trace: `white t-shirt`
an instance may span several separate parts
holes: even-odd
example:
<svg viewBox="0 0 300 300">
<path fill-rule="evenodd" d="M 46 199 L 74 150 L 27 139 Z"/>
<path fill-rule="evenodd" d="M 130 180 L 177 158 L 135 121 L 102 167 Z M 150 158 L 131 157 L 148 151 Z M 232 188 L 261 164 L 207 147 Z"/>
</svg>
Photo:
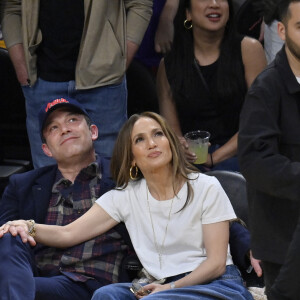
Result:
<svg viewBox="0 0 300 300">
<path fill-rule="evenodd" d="M 174 199 L 166 236 L 163 249 L 161 249 L 162 257 L 162 267 L 160 270 L 159 256 L 155 246 L 152 226 L 147 201 L 147 191 L 157 243 L 160 250 L 164 237 L 172 200 L 159 201 L 153 198 L 147 188 L 145 179 L 135 182 L 130 182 L 126 189 L 122 190 L 113 190 L 105 194 L 96 201 L 112 218 L 119 222 L 123 221 L 126 225 L 128 231 L 135 250 L 144 268 L 153 276 L 157 279 L 163 278 L 191 271 L 198 267 L 200 263 L 206 259 L 206 253 L 203 242 L 202 229 L 202 224 L 209 224 L 232 219 L 236 217 L 230 201 L 216 178 L 198 173 L 189 174 L 190 182 L 194 192 L 194 197 L 190 202 L 182 211 L 178 212 L 186 202 L 187 192 L 187 184 L 184 184 L 178 194 Z M 228 246 L 227 264 L 232 264 L 232 261 Z"/>
</svg>

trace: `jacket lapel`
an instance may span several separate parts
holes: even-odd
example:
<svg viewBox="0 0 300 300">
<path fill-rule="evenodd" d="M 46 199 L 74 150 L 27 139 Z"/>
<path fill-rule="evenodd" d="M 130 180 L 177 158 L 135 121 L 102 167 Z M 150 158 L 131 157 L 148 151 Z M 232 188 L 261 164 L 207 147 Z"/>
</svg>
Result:
<svg viewBox="0 0 300 300">
<path fill-rule="evenodd" d="M 52 169 L 47 173 L 43 175 L 36 180 L 36 184 L 32 187 L 32 193 L 34 205 L 35 213 L 34 211 L 35 217 L 35 221 L 38 223 L 44 223 L 47 213 L 50 200 L 51 199 L 52 187 L 54 183 L 57 167 L 56 167 Z"/>
</svg>

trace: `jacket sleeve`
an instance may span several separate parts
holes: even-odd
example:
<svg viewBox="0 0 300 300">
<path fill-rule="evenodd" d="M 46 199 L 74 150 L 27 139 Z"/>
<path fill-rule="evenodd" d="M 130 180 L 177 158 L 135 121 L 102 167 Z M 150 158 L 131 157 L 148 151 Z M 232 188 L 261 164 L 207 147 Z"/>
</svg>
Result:
<svg viewBox="0 0 300 300">
<path fill-rule="evenodd" d="M 0 225 L 10 220 L 15 220 L 20 219 L 18 208 L 19 207 L 18 198 L 16 191 L 18 190 L 16 184 L 16 182 L 14 176 L 11 176 L 9 182 L 9 183 L 5 189 L 2 198 L 0 202 Z"/>
<path fill-rule="evenodd" d="M 244 226 L 237 222 L 232 222 L 230 226 L 230 231 L 229 240 L 230 250 L 234 264 L 238 266 L 240 270 L 242 270 L 246 271 L 250 265 L 251 264 L 249 259 L 248 258 L 248 253 L 250 250 L 250 233 L 247 228 L 244 227 Z"/>
<path fill-rule="evenodd" d="M 7 48 L 9 48 L 15 45 L 23 42 L 22 35 L 22 28 L 21 5 L 21 0 L 2 0 L 1 9 L 1 21 L 3 37 Z"/>
<path fill-rule="evenodd" d="M 282 133 L 282 129 L 279 124 L 281 116 L 280 91 L 277 87 L 281 82 L 271 84 L 264 80 L 258 84 L 254 84 L 249 91 L 240 117 L 240 122 L 238 144 L 238 154 L 241 171 L 250 186 L 254 186 L 256 190 L 269 195 L 269 196 L 299 201 L 300 189 L 300 162 L 292 161 L 286 156 L 281 154 L 280 143 L 283 138 Z M 294 133 L 297 134 L 296 128 Z"/>
<path fill-rule="evenodd" d="M 278 299 L 282 300 L 286 299 L 295 300 L 299 299 L 300 292 L 299 277 L 300 261 L 299 257 L 300 249 L 300 219 L 299 217 L 297 226 L 293 236 L 292 242 L 291 243 L 284 263 L 280 270 L 279 274 L 276 279 L 271 289 L 271 293 L 272 297 L 271 299 Z"/>
<path fill-rule="evenodd" d="M 145 32 L 147 28 L 152 14 L 152 10 L 153 0 L 124 0 L 127 16 L 126 20 L 127 24 L 127 40 L 139 45 L 143 38 Z"/>
</svg>

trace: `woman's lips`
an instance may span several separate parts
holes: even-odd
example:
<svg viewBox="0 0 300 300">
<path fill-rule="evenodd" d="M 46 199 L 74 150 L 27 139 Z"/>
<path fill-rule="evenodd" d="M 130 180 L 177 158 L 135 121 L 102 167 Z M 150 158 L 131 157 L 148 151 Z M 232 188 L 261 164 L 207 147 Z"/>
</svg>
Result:
<svg viewBox="0 0 300 300">
<path fill-rule="evenodd" d="M 156 151 L 151 153 L 148 155 L 148 157 L 153 158 L 157 157 L 162 153 L 160 151 Z"/>
</svg>

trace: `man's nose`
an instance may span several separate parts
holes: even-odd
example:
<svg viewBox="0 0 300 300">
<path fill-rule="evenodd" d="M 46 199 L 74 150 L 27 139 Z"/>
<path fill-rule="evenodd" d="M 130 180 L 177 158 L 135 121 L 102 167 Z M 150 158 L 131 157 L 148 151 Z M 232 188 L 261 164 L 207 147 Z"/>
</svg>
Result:
<svg viewBox="0 0 300 300">
<path fill-rule="evenodd" d="M 61 127 L 61 133 L 62 135 L 70 132 L 70 126 L 69 128 L 68 124 L 62 124 Z"/>
</svg>

